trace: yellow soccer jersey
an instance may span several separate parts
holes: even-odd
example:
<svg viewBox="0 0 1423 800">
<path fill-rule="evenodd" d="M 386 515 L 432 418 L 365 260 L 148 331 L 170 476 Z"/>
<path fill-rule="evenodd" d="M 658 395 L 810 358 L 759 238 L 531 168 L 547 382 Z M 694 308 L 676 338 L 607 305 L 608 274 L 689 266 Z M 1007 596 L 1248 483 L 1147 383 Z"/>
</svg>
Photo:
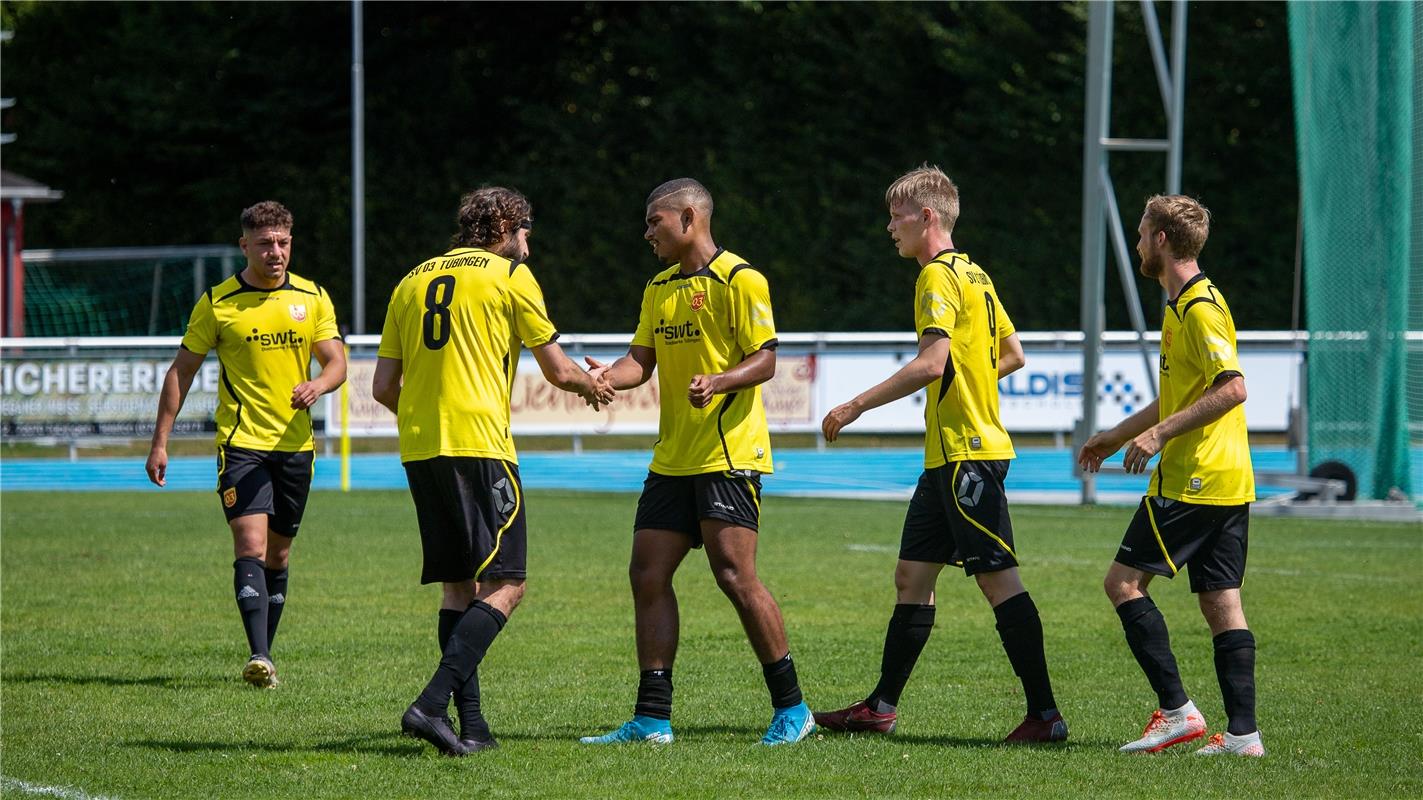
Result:
<svg viewBox="0 0 1423 800">
<path fill-rule="evenodd" d="M 1159 416 L 1161 420 L 1192 405 L 1225 373 L 1242 374 L 1236 349 L 1236 332 L 1231 313 L 1221 293 L 1202 273 L 1191 279 L 1164 311 L 1159 372 Z M 1235 407 L 1214 422 L 1171 438 L 1164 447 L 1150 485 L 1159 496 L 1206 505 L 1238 505 L 1255 500 L 1253 474 L 1243 405 Z"/>
<path fill-rule="evenodd" d="M 964 253 L 948 249 L 921 268 L 916 284 L 916 334 L 921 338 L 927 333 L 940 333 L 950 337 L 950 358 L 942 376 L 927 387 L 926 411 L 925 467 L 932 468 L 956 461 L 1012 459 L 1016 456 L 1009 436 L 1002 425 L 999 412 L 997 364 L 1000 340 L 1016 332 L 988 274 Z"/>
<path fill-rule="evenodd" d="M 528 266 L 479 248 L 458 248 L 414 267 L 393 290 L 377 355 L 402 361 L 403 382 L 397 418 L 402 462 L 445 456 L 493 458 L 516 462 L 516 452 L 510 432 L 510 397 L 521 345 L 532 348 L 554 341 L 558 335 L 546 311 L 542 291 Z"/>
<path fill-rule="evenodd" d="M 716 396 L 706 408 L 693 408 L 686 395 L 693 375 L 723 373 L 759 350 L 776 348 L 777 342 L 768 285 L 763 275 L 732 253 L 720 248 L 707 266 L 689 276 L 681 274 L 678 264 L 656 275 L 645 287 L 638 326 L 632 344 L 655 348 L 660 402 L 659 440 L 654 447 L 651 471 L 666 475 L 694 475 L 717 471 L 746 469 L 764 473 L 773 472 L 769 432 L 759 386 Z"/>
<path fill-rule="evenodd" d="M 340 338 L 333 305 L 327 292 L 314 282 L 288 272 L 283 286 L 269 290 L 248 285 L 238 273 L 205 292 L 194 306 L 181 347 L 201 356 L 216 348 L 221 368 L 216 417 L 218 444 L 262 451 L 299 452 L 314 449 L 310 411 L 291 409 L 292 390 L 309 379 L 313 343 Z"/>
</svg>

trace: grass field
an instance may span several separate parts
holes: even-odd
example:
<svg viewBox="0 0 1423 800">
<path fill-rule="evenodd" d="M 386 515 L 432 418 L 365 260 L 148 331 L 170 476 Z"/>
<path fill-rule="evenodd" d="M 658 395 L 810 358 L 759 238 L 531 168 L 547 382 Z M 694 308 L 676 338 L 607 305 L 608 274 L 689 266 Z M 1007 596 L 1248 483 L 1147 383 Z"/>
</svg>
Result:
<svg viewBox="0 0 1423 800">
<path fill-rule="evenodd" d="M 427 745 L 397 736 L 399 716 L 433 670 L 438 589 L 418 586 L 419 557 L 412 505 L 404 492 L 314 493 L 293 557 L 290 599 L 274 653 L 285 683 L 275 692 L 250 691 L 238 678 L 246 653 L 231 594 L 230 540 L 212 494 L 7 493 L 0 499 L 3 651 L 0 663 L 0 793 L 19 797 L 40 787 L 64 787 L 68 797 L 765 797 L 1394 797 L 1423 795 L 1423 715 L 1418 712 L 1423 632 L 1423 533 L 1418 526 L 1254 519 L 1245 607 L 1258 641 L 1259 720 L 1270 755 L 1262 760 L 1118 755 L 1115 747 L 1138 734 L 1155 704 L 1099 585 L 1131 510 L 1018 507 L 1014 519 L 1025 579 L 1042 612 L 1057 697 L 1071 727 L 1071 743 L 1050 749 L 1005 749 L 994 744 L 1022 717 L 1021 693 L 995 635 L 992 614 L 969 581 L 949 570 L 940 582 L 938 624 L 903 699 L 899 732 L 888 738 L 817 737 L 790 748 L 753 747 L 770 717 L 764 684 L 732 609 L 716 589 L 700 552 L 690 556 L 678 578 L 683 633 L 676 673 L 675 744 L 665 747 L 583 748 L 575 737 L 612 728 L 630 715 L 636 679 L 626 562 L 635 497 L 541 492 L 529 497 L 531 549 L 529 594 L 481 668 L 485 708 L 503 748 L 466 759 L 440 759 Z M 760 570 L 784 611 L 806 698 L 814 707 L 838 706 L 863 697 L 875 680 L 891 590 L 901 504 L 771 498 L 764 507 Z M 1209 638 L 1184 578 L 1156 587 L 1188 689 L 1216 731 L 1225 726 Z"/>
</svg>

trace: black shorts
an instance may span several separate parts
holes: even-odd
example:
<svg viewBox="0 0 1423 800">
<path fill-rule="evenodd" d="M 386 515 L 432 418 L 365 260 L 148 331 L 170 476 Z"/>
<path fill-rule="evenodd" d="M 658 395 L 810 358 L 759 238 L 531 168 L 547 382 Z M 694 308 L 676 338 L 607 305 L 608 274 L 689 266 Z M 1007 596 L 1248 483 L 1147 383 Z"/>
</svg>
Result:
<svg viewBox="0 0 1423 800">
<path fill-rule="evenodd" d="M 1193 593 L 1241 587 L 1244 577 L 1248 545 L 1249 504 L 1225 506 L 1202 505 L 1156 496 L 1144 497 L 1125 534 L 1115 561 L 1142 571 L 1174 578 L 1181 567 L 1189 566 L 1190 586 Z"/>
<path fill-rule="evenodd" d="M 439 456 L 404 464 L 417 515 L 424 557 L 421 583 L 525 579 L 526 573 L 527 534 L 524 498 L 517 465 L 498 459 L 467 457 Z"/>
<path fill-rule="evenodd" d="M 245 515 L 267 514 L 269 530 L 287 537 L 296 537 L 308 497 L 314 469 L 314 452 L 260 451 L 220 445 L 218 455 L 218 493 L 228 522 Z"/>
<path fill-rule="evenodd" d="M 1191 567 L 1191 592 L 1213 592 L 1219 589 L 1238 589 L 1245 580 L 1245 552 L 1249 547 L 1249 502 L 1239 505 L 1205 505 L 1162 497 L 1143 497 L 1117 551 L 1117 563 L 1172 579 L 1182 567 Z"/>
<path fill-rule="evenodd" d="M 685 476 L 670 476 L 649 472 L 637 507 L 634 530 L 654 529 L 683 532 L 692 537 L 694 549 L 702 546 L 700 520 L 711 519 L 723 520 L 737 526 L 758 530 L 761 495 L 760 473 L 750 470 L 736 470 Z"/>
<path fill-rule="evenodd" d="M 1003 481 L 1011 463 L 1006 460 L 955 462 L 927 470 L 922 474 L 908 508 L 903 528 L 899 556 L 901 560 L 948 564 L 962 567 L 967 575 L 999 571 L 1018 566 Z"/>
</svg>

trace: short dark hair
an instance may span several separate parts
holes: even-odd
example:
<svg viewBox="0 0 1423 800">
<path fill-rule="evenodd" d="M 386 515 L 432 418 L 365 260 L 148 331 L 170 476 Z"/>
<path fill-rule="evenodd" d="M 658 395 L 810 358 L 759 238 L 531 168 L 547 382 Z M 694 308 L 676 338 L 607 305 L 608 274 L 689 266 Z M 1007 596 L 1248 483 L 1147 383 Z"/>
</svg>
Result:
<svg viewBox="0 0 1423 800">
<path fill-rule="evenodd" d="M 261 201 L 244 210 L 241 215 L 240 221 L 244 231 L 254 231 L 266 228 L 278 228 L 290 231 L 293 225 L 293 217 L 290 211 L 278 201 Z"/>
<path fill-rule="evenodd" d="M 665 204 L 674 199 L 682 204 L 697 207 L 709 218 L 713 212 L 714 204 L 710 193 L 702 183 L 690 178 L 679 178 L 665 182 L 654 189 L 647 198 L 646 208 L 658 203 Z"/>
<path fill-rule="evenodd" d="M 1164 232 L 1172 254 L 1176 259 L 1189 260 L 1197 258 L 1208 238 L 1211 218 L 1209 210 L 1197 200 L 1185 195 L 1154 195 L 1146 202 L 1144 214 L 1153 232 L 1160 231 Z"/>
<path fill-rule="evenodd" d="M 531 222 L 532 211 L 530 202 L 519 192 L 505 187 L 485 186 L 462 196 L 457 217 L 458 231 L 452 238 L 452 245 L 469 247 L 487 247 L 499 243 L 508 232 Z"/>
</svg>

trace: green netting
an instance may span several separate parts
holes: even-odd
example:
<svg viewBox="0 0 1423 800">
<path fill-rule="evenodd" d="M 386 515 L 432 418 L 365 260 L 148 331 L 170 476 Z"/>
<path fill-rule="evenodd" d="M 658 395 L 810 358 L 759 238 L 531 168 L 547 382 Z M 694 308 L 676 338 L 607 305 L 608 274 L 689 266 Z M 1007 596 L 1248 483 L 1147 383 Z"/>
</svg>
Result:
<svg viewBox="0 0 1423 800">
<path fill-rule="evenodd" d="M 237 259 L 178 257 L 118 260 L 63 260 L 40 263 L 25 262 L 24 334 L 33 337 L 182 335 L 197 294 L 243 266 Z"/>
<path fill-rule="evenodd" d="M 1303 218 L 1306 320 L 1310 335 L 1308 358 L 1308 444 L 1311 465 L 1334 459 L 1349 465 L 1358 477 L 1359 497 L 1384 498 L 1393 488 L 1410 494 L 1409 421 L 1420 423 L 1416 358 L 1408 358 L 1410 309 L 1418 315 L 1420 284 L 1413 279 L 1419 250 L 1414 246 L 1417 140 L 1413 117 L 1415 87 L 1414 6 L 1407 2 L 1292 2 L 1289 11 Z"/>
</svg>

